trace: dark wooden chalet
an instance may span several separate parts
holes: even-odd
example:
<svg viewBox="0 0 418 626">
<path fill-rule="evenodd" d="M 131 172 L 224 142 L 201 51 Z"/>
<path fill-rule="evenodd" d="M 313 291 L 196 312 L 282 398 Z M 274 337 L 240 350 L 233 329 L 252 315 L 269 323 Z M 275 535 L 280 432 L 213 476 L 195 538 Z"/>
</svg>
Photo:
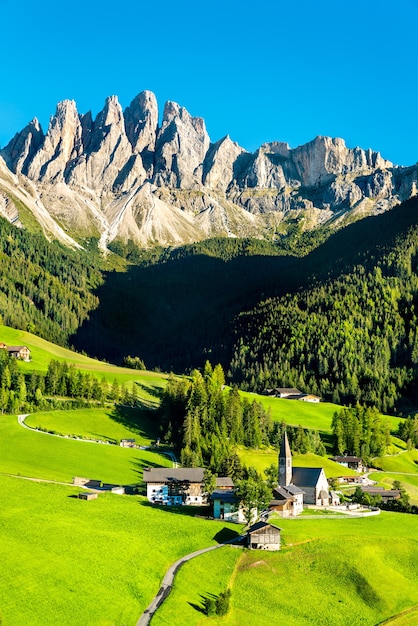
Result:
<svg viewBox="0 0 418 626">
<path fill-rule="evenodd" d="M 281 540 L 280 533 L 282 529 L 268 522 L 260 521 L 251 526 L 248 530 L 246 536 L 246 544 L 249 549 L 272 550 L 270 551 L 280 550 Z"/>
</svg>

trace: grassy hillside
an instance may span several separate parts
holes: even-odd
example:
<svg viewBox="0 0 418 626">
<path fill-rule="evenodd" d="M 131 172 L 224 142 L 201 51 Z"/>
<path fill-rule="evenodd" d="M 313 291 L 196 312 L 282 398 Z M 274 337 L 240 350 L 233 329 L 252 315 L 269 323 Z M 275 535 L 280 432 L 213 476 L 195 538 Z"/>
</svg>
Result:
<svg viewBox="0 0 418 626">
<path fill-rule="evenodd" d="M 396 472 L 417 473 L 418 457 L 418 450 L 414 449 L 415 450 L 401 452 L 393 456 L 386 456 L 373 459 L 373 466 L 387 472 Z"/>
<path fill-rule="evenodd" d="M 24 372 L 34 372 L 45 373 L 49 363 L 52 359 L 64 361 L 80 370 L 91 373 L 101 380 L 103 377 L 110 385 L 116 379 L 118 383 L 131 387 L 132 383 L 136 382 L 139 397 L 145 401 L 155 405 L 159 395 L 166 383 L 167 375 L 159 373 L 140 370 L 136 370 L 120 367 L 93 359 L 45 340 L 31 333 L 0 325 L 0 341 L 10 345 L 25 345 L 31 349 L 31 361 L 27 363 L 21 361 L 20 366 Z"/>
<path fill-rule="evenodd" d="M 283 623 L 287 626 L 374 626 L 381 621 L 418 605 L 418 572 L 415 565 L 418 555 L 417 526 L 416 517 L 409 515 L 382 513 L 379 517 L 362 519 L 279 520 L 285 545 L 279 553 L 245 551 L 239 560 L 231 578 L 232 609 L 226 618 L 211 618 L 210 623 L 234 626 L 250 623 L 255 626 L 263 626 L 267 623 Z M 168 599 L 159 619 L 155 618 L 156 625 L 170 623 L 177 624 L 176 617 L 184 611 L 190 626 L 206 623 L 199 611 L 204 596 L 218 593 L 219 585 L 203 572 L 211 566 L 206 554 L 184 566 L 175 589 Z M 216 555 L 217 560 L 224 556 L 227 572 L 231 567 L 231 557 L 223 552 Z M 221 572 L 221 584 L 225 587 L 222 562 L 216 562 L 217 570 Z"/>
<path fill-rule="evenodd" d="M 290 425 L 295 426 L 301 425 L 305 428 L 316 430 L 325 433 L 331 433 L 331 424 L 334 413 L 342 410 L 340 405 L 327 402 L 313 403 L 270 397 L 255 393 L 241 392 L 242 396 L 247 398 L 251 402 L 255 399 L 263 405 L 266 410 L 270 410 L 273 421 L 283 421 Z M 389 423 L 391 431 L 395 432 L 399 424 L 400 418 L 385 415 L 384 417 Z"/>
<path fill-rule="evenodd" d="M 211 522 L 147 506 L 141 498 L 106 494 L 91 502 L 82 501 L 72 497 L 78 492 L 74 488 L 57 485 L 31 483 L 23 480 L 0 477 L 0 488 L 7 507 L 0 508 L 0 524 L 1 528 L 0 557 L 2 569 L 0 580 L 0 616 L 6 626 L 55 626 L 59 624 L 71 626 L 133 626 L 158 589 L 162 577 L 169 565 L 181 556 L 197 549 L 215 544 L 217 535 L 228 526 L 223 523 Z"/>
<path fill-rule="evenodd" d="M 112 443 L 119 443 L 122 438 L 135 438 L 137 444 L 143 446 L 150 445 L 158 435 L 158 426 L 152 418 L 156 418 L 154 412 L 128 407 L 115 406 L 111 408 L 87 409 L 54 411 L 34 413 L 26 418 L 25 422 L 29 427 L 41 429 L 64 435 L 74 435 L 88 439 L 108 441 Z"/>
<path fill-rule="evenodd" d="M 71 482 L 74 476 L 83 476 L 118 484 L 133 484 L 141 481 L 143 468 L 147 466 L 171 466 L 171 461 L 162 455 L 145 450 L 127 449 L 114 445 L 104 445 L 61 438 L 28 430 L 19 425 L 16 416 L 0 415 L 0 472 L 4 473 L 65 482 Z"/>
</svg>

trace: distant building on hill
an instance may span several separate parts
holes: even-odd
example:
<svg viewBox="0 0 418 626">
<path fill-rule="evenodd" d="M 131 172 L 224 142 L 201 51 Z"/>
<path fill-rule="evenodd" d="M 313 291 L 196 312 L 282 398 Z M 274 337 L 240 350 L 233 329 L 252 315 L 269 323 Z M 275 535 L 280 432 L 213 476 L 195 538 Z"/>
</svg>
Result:
<svg viewBox="0 0 418 626">
<path fill-rule="evenodd" d="M 333 460 L 339 464 L 350 469 L 360 472 L 364 471 L 363 463 L 361 458 L 355 456 L 346 455 L 342 456 L 333 456 Z"/>
<path fill-rule="evenodd" d="M 25 361 L 30 361 L 30 356 L 31 352 L 30 349 L 25 346 L 8 346 L 4 343 L 0 343 L 0 349 L 4 349 L 8 351 L 9 355 L 14 358 Z"/>
<path fill-rule="evenodd" d="M 298 400 L 306 402 L 315 403 L 319 403 L 321 399 L 320 397 L 312 394 L 302 392 L 296 388 L 267 388 L 261 393 L 264 395 L 279 398 L 291 400 Z"/>
</svg>

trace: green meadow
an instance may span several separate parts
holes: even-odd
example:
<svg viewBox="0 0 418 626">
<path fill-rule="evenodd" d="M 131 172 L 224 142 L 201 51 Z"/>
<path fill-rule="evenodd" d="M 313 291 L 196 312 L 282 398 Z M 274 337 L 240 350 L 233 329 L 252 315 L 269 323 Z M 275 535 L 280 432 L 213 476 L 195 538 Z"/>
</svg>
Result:
<svg viewBox="0 0 418 626">
<path fill-rule="evenodd" d="M 383 513 L 376 518 L 328 520 L 325 516 L 317 519 L 280 520 L 284 545 L 280 552 L 244 551 L 237 561 L 230 585 L 232 592 L 230 613 L 225 618 L 211 618 L 210 623 L 237 626 L 243 624 L 263 626 L 267 623 L 282 623 L 288 626 L 373 626 L 418 605 L 418 570 L 415 565 L 418 555 L 418 521 L 415 515 Z M 161 621 L 155 621 L 158 626 L 171 623 L 170 616 L 186 613 L 188 626 L 207 623 L 201 612 L 202 598 L 208 594 L 216 594 L 226 586 L 222 563 L 216 562 L 219 580 L 203 572 L 211 567 L 207 554 L 184 565 L 175 588 L 161 611 Z M 225 554 L 225 568 L 229 571 L 234 560 L 222 549 L 215 557 L 219 561 Z M 415 623 L 405 615 L 392 623 L 397 625 Z"/>
<path fill-rule="evenodd" d="M 373 459 L 373 466 L 383 471 L 389 472 L 418 473 L 418 449 L 413 449 L 413 450 L 401 452 L 393 456 L 384 456 Z"/>
<path fill-rule="evenodd" d="M 155 412 L 136 408 L 115 406 L 111 408 L 79 409 L 70 411 L 64 410 L 58 410 L 46 412 L 40 412 L 29 415 L 25 418 L 25 423 L 32 428 L 39 428 L 65 435 L 75 435 L 90 439 L 99 439 L 118 444 L 122 438 L 134 438 L 137 444 L 142 446 L 149 445 L 158 435 L 158 426 L 155 422 Z"/>
<path fill-rule="evenodd" d="M 68 438 L 62 438 L 26 429 L 19 425 L 16 416 L 0 415 L 0 472 L 4 473 L 64 482 L 71 482 L 74 476 L 82 476 L 118 484 L 133 484 L 141 481 L 143 468 L 147 466 L 171 466 L 171 461 L 165 456 L 148 450 L 128 449 L 113 445 L 100 444 Z"/>
<path fill-rule="evenodd" d="M 254 399 L 261 403 L 266 410 L 270 410 L 273 421 L 283 421 L 290 425 L 295 426 L 301 425 L 305 428 L 316 430 L 325 433 L 331 433 L 331 424 L 334 413 L 341 410 L 341 406 L 329 402 L 311 403 L 281 398 L 276 398 L 248 392 L 241 392 L 242 397 L 246 397 L 251 403 Z M 392 432 L 396 431 L 398 427 L 400 419 L 390 416 L 384 416 L 388 421 Z"/>
<path fill-rule="evenodd" d="M 58 626 L 133 626 L 158 590 L 162 578 L 168 566 L 185 554 L 218 543 L 228 525 L 223 523 L 204 520 L 149 506 L 140 497 L 100 494 L 97 500 L 86 502 L 74 497 L 78 490 L 68 486 L 34 483 L 16 478 L 0 477 L 0 483 L 3 500 L 8 505 L 0 507 L 0 525 L 1 529 L 0 558 L 2 565 L 2 574 L 0 578 L 0 613 L 4 626 Z"/>
</svg>

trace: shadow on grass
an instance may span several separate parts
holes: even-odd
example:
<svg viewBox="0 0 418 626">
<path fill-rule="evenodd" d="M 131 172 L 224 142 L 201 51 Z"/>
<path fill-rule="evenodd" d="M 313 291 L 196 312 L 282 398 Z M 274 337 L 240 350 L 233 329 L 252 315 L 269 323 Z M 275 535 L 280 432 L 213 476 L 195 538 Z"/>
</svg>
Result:
<svg viewBox="0 0 418 626">
<path fill-rule="evenodd" d="M 145 438 L 152 439 L 156 439 L 159 434 L 159 425 L 157 413 L 155 409 L 152 409 L 124 406 L 117 403 L 109 413 L 109 417 L 129 430 Z"/>
<path fill-rule="evenodd" d="M 136 382 L 135 384 L 141 389 L 145 392 L 152 396 L 154 398 L 161 400 L 162 395 L 164 390 L 160 387 L 155 385 L 149 385 L 142 383 Z"/>
<path fill-rule="evenodd" d="M 234 530 L 227 527 L 223 527 L 219 532 L 217 532 L 213 538 L 217 543 L 222 543 L 231 542 L 238 539 L 240 537 L 240 533 L 239 532 Z"/>
<path fill-rule="evenodd" d="M 219 597 L 214 594 L 210 593 L 205 593 L 207 594 L 200 594 L 201 602 L 203 602 L 199 605 L 195 603 L 190 602 L 188 603 L 192 608 L 201 613 L 207 615 L 206 602 L 209 598 L 215 601 Z"/>
</svg>

